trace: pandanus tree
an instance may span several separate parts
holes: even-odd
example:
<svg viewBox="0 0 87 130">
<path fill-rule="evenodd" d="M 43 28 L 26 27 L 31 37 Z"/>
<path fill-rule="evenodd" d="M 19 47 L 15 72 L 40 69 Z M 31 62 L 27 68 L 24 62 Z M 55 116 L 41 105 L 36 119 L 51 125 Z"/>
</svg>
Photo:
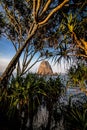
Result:
<svg viewBox="0 0 87 130">
<path fill-rule="evenodd" d="M 55 114 L 57 114 L 56 112 L 54 115 L 54 106 L 57 102 L 61 94 L 63 85 L 61 82 L 60 78 L 58 77 L 55 79 L 50 78 L 47 82 L 44 78 L 45 77 L 38 77 L 37 75 L 33 74 L 29 74 L 24 78 L 19 76 L 15 78 L 13 78 L 11 82 L 7 88 L 5 92 L 5 89 L 0 99 L 1 103 L 0 105 L 1 111 L 8 119 L 9 123 L 12 122 L 12 125 L 9 127 L 13 129 L 13 125 L 16 130 L 18 128 L 15 128 L 17 126 L 24 130 L 26 127 L 26 125 L 29 118 L 29 129 L 33 130 L 33 125 L 34 117 L 37 113 L 38 112 L 38 108 L 40 105 L 44 105 L 46 106 L 49 113 L 47 127 L 46 125 L 46 129 L 50 129 L 51 123 L 53 118 L 55 120 L 55 124 L 57 123 L 57 119 L 58 119 Z M 43 127 L 45 127 L 44 125 Z M 6 108 L 8 109 L 5 109 Z M 6 122 L 6 119 L 5 120 Z M 17 121 L 14 121 L 15 120 Z"/>
<path fill-rule="evenodd" d="M 87 2 L 85 0 L 83 1 L 76 1 L 72 0 L 74 1 L 69 1 L 69 4 L 66 4 L 63 9 L 59 11 L 57 15 L 55 16 L 56 18 L 54 23 L 53 21 L 53 27 L 56 27 L 51 29 L 54 31 L 49 34 L 52 34 L 48 37 L 46 39 L 49 45 L 49 47 L 53 47 L 52 48 L 53 53 L 50 53 L 50 56 L 52 56 L 52 60 L 56 62 L 62 61 L 60 60 L 62 59 L 68 61 L 72 61 L 71 59 L 73 58 L 75 62 L 75 59 L 80 58 L 86 60 L 86 54 L 87 48 L 86 50 L 87 38 L 87 29 L 86 25 L 87 17 L 86 11 L 87 13 Z M 49 28 L 49 25 L 48 26 Z M 48 55 L 49 57 L 49 54 Z"/>
<path fill-rule="evenodd" d="M 61 95 L 62 94 L 64 85 L 62 84 L 59 76 L 54 79 L 50 78 L 49 79 L 46 84 L 46 88 L 45 86 L 44 90 L 47 96 L 44 97 L 48 112 L 49 112 L 48 121 L 46 128 L 46 130 L 50 130 L 52 121 L 53 118 L 55 122 L 55 128 L 58 120 L 58 117 L 56 116 L 58 113 L 53 111 L 56 111 L 53 109 L 57 109 L 54 107 L 57 102 L 58 102 L 59 98 Z"/>
<path fill-rule="evenodd" d="M 45 1 L 37 0 L 30 1 L 32 0 L 21 1 L 21 2 L 17 0 L 18 1 L 13 0 L 15 1 L 9 0 L 11 1 L 5 0 L 1 0 L 1 2 L 0 3 L 4 11 L 7 23 L 6 28 L 7 26 L 8 31 L 12 31 L 11 35 L 15 30 L 16 34 L 15 35 L 17 36 L 20 44 L 17 46 L 20 46 L 17 51 L 15 55 L 12 59 L 8 66 L 7 67 L 5 71 L 0 78 L 0 81 L 2 84 L 6 82 L 4 81 L 7 81 L 9 76 L 10 76 L 16 66 L 17 63 L 23 51 L 28 45 L 32 38 L 36 36 L 39 29 L 44 28 L 44 27 L 48 22 L 50 18 L 66 4 L 69 0 L 59 1 L 57 5 L 56 7 L 56 5 L 51 8 L 51 7 L 53 3 L 51 0 Z M 8 29 L 11 27 L 11 30 Z M 54 2 L 55 4 L 55 1 Z M 13 38 L 14 40 L 14 37 Z"/>
<path fill-rule="evenodd" d="M 3 29 L 5 25 L 5 21 L 4 21 L 2 12 L 0 10 L 0 37 L 1 37 L 3 30 Z"/>
<path fill-rule="evenodd" d="M 60 25 L 59 29 L 61 32 L 62 37 L 63 35 L 62 45 L 64 44 L 66 45 L 66 49 L 65 52 L 62 48 L 63 55 L 64 54 L 68 56 L 72 56 L 77 57 L 75 58 L 82 57 L 84 59 L 86 59 L 87 57 L 87 27 L 86 23 L 87 19 L 87 13 L 86 15 L 87 9 L 87 2 L 85 0 L 83 1 L 80 0 L 79 2 L 73 0 L 71 5 L 69 7 L 65 12 L 66 12 L 66 14 L 62 12 L 59 13 L 62 15 L 62 21 Z"/>
<path fill-rule="evenodd" d="M 81 89 L 81 91 L 85 92 L 87 94 L 86 90 L 87 82 L 87 64 L 85 63 L 86 64 L 82 63 L 77 63 L 79 64 L 74 65 L 71 67 L 70 68 L 68 71 L 69 81 L 68 80 L 69 86 L 78 87 L 82 88 Z"/>
<path fill-rule="evenodd" d="M 42 104 L 42 96 L 46 96 L 46 92 L 44 90 L 45 86 L 46 88 L 46 83 L 44 79 L 43 78 L 39 78 L 37 75 L 33 74 L 29 74 L 24 78 L 19 76 L 15 78 L 12 78 L 11 82 L 7 88 L 6 93 L 4 89 L 4 91 L 1 97 L 0 95 L 0 99 L 1 103 L 0 106 L 1 112 L 7 117 L 7 121 L 10 123 L 11 121 L 12 123 L 9 127 L 9 129 L 14 127 L 14 129 L 18 129 L 16 128 L 15 127 L 17 122 L 19 119 L 18 127 L 22 129 L 23 130 L 26 128 L 26 124 L 29 118 L 30 123 L 29 124 L 29 129 L 33 130 L 33 119 L 38 110 L 38 106 Z M 6 117 L 5 120 L 3 121 L 6 121 Z M 16 121 L 13 120 L 15 119 Z M 8 109 L 5 109 L 6 108 Z M 18 116 L 15 116 L 16 115 Z"/>
</svg>

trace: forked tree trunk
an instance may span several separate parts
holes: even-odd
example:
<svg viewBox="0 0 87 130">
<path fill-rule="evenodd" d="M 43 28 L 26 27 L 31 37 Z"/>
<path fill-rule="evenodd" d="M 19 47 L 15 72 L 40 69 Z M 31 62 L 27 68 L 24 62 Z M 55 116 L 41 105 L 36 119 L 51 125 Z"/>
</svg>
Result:
<svg viewBox="0 0 87 130">
<path fill-rule="evenodd" d="M 37 2 L 34 0 L 33 1 L 33 9 L 34 21 L 32 25 L 34 25 L 33 28 L 31 26 L 30 31 L 32 32 L 30 32 L 28 37 L 24 44 L 17 52 L 7 67 L 5 71 L 0 78 L 0 86 L 4 86 L 5 88 L 4 84 L 5 86 L 6 84 L 8 80 L 8 79 L 12 73 L 15 68 L 19 58 L 22 53 L 24 49 L 27 45 L 37 30 L 38 26 L 41 27 L 46 24 L 53 14 L 57 12 L 59 10 L 68 2 L 69 2 L 69 0 L 65 0 L 51 11 L 44 20 L 40 21 L 37 25 L 36 23 L 36 21 L 37 23 L 36 18 L 38 14 L 39 9 L 40 11 L 40 3 L 39 2 L 41 1 L 38 1 L 38 5 Z M 43 15 L 43 12 L 47 12 L 45 11 L 49 8 L 48 7 L 51 3 L 51 1 L 49 1 L 51 0 L 47 1 L 43 9 L 42 13 Z"/>
<path fill-rule="evenodd" d="M 10 77 L 13 71 L 15 68 L 18 61 L 18 60 L 20 57 L 24 49 L 25 49 L 26 46 L 27 46 L 27 44 L 29 44 L 29 42 L 37 30 L 38 26 L 37 24 L 34 24 L 34 26 L 30 34 L 29 35 L 25 42 L 24 42 L 23 46 L 17 52 L 8 65 L 5 71 L 4 71 L 4 73 L 1 75 L 1 77 L 0 77 L 0 85 L 5 87 L 7 83 L 8 79 Z M 5 86 L 4 85 L 5 85 Z"/>
</svg>

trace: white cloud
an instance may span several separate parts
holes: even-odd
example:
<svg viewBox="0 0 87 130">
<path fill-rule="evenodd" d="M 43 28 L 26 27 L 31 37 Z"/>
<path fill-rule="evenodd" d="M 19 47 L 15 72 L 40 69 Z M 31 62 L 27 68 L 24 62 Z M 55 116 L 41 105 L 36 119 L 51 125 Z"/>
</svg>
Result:
<svg viewBox="0 0 87 130">
<path fill-rule="evenodd" d="M 4 72 L 4 71 L 9 63 L 11 59 L 10 58 L 6 58 L 2 57 L 4 58 L 0 57 L 0 72 Z"/>
</svg>

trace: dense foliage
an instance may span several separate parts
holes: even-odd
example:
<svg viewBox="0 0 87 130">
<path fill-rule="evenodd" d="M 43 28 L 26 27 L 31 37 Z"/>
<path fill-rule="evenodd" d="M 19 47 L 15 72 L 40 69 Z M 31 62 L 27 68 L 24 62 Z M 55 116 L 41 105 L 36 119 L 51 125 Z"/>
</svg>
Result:
<svg viewBox="0 0 87 130">
<path fill-rule="evenodd" d="M 64 120 L 65 129 L 67 130 L 71 129 L 69 130 L 76 130 L 74 129 L 82 130 L 86 130 L 87 128 L 87 102 L 84 104 L 83 102 L 80 107 L 78 107 L 76 106 L 67 108 L 66 111 L 62 111 L 64 112 L 64 118 L 65 122 Z"/>
<path fill-rule="evenodd" d="M 75 65 L 74 65 L 71 67 L 70 68 L 68 71 L 68 77 L 69 75 L 68 84 L 69 86 L 78 87 L 80 87 L 82 91 L 87 93 L 86 91 L 87 83 L 87 67 L 86 63 L 79 63 Z"/>
<path fill-rule="evenodd" d="M 61 95 L 63 89 L 63 85 L 61 82 L 60 78 L 58 77 L 55 79 L 51 79 L 51 78 L 47 80 L 42 77 L 38 77 L 38 75 L 33 74 L 29 74 L 25 77 L 21 78 L 22 77 L 17 77 L 11 80 L 11 81 L 7 88 L 3 90 L 4 89 L 0 89 L 0 103 L 1 114 L 5 116 L 6 117 L 2 123 L 2 124 L 7 121 L 9 122 L 9 124 L 12 120 L 13 126 L 9 126 L 12 127 L 14 126 L 14 129 L 17 129 L 15 126 L 17 122 L 14 122 L 14 119 L 18 121 L 18 126 L 22 128 L 20 129 L 26 128 L 26 124 L 29 117 L 30 121 L 30 126 L 29 124 L 30 129 L 33 129 L 33 119 L 36 114 L 37 114 L 38 108 L 38 107 L 42 105 L 46 105 L 47 109 L 48 109 L 49 113 L 52 112 L 49 115 L 49 119 L 48 119 L 51 124 L 52 117 L 53 115 L 53 111 L 54 105 L 58 100 Z M 51 128 L 50 127 L 48 122 L 47 128 Z M 24 117 L 21 116 L 24 111 Z M 2 93 L 4 94 L 1 95 L 1 93 Z M 22 119 L 22 117 L 23 118 L 23 122 Z M 7 120 L 6 119 L 7 117 Z"/>
</svg>

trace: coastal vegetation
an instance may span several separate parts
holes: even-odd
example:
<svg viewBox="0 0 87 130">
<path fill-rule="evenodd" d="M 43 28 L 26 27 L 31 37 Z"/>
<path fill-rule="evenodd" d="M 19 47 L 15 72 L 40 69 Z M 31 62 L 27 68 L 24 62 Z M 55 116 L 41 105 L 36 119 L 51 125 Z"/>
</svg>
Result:
<svg viewBox="0 0 87 130">
<path fill-rule="evenodd" d="M 7 130 L 50 130 L 54 129 L 65 130 L 87 130 L 87 96 L 86 98 L 87 92 L 87 0 L 26 0 L 0 0 L 0 37 L 4 38 L 9 39 L 14 47 L 16 52 L 14 56 L 11 60 L 6 69 L 0 77 L 0 129 L 2 130 L 6 129 Z M 50 76 L 47 81 L 45 76 L 38 75 L 36 74 L 32 74 L 29 72 L 30 68 L 38 62 L 45 59 L 51 59 L 53 63 L 58 63 L 65 60 L 70 64 L 71 62 L 71 67 L 67 72 L 68 78 L 65 87 L 63 79 L 62 81 L 59 74 L 55 79 Z M 69 95 L 68 96 L 67 104 L 65 104 L 66 100 L 62 105 L 61 101 L 67 90 L 70 86 L 75 87 L 79 87 L 81 91 L 83 101 L 81 103 L 80 97 L 76 102 L 72 101 L 74 96 L 78 98 L 78 95 Z M 45 116 L 41 117 L 39 113 L 43 108 L 46 109 Z M 39 118 L 44 120 L 41 121 L 43 122 L 39 122 Z M 14 76 L 14 69 L 16 72 L 16 76 Z M 35 125 L 35 121 L 39 123 Z"/>
<path fill-rule="evenodd" d="M 6 89 L 2 90 L 3 93 L 0 97 L 0 107 L 1 111 L 0 112 L 3 113 L 4 117 L 1 118 L 5 121 L 5 122 L 9 122 L 6 124 L 11 126 L 7 126 L 8 129 L 16 129 L 16 130 L 21 128 L 22 130 L 26 129 L 26 125 L 29 118 L 30 124 L 28 129 L 33 129 L 33 120 L 35 115 L 37 114 L 38 110 L 38 109 L 41 105 L 46 106 L 48 113 L 49 111 L 48 119 L 48 123 L 45 129 L 50 129 L 53 115 L 54 115 L 54 106 L 56 102 L 58 102 L 60 96 L 63 91 L 64 88 L 62 83 L 61 82 L 60 78 L 58 76 L 56 79 L 52 79 L 51 77 L 46 81 L 42 76 L 40 77 L 36 74 L 29 74 L 25 76 L 27 77 L 17 77 L 12 79 Z M 22 118 L 22 114 L 24 113 L 24 115 Z M 9 123 L 13 122 L 12 123 L 11 125 Z M 16 120 L 17 122 L 13 121 Z M 5 116 L 5 119 L 3 119 L 4 118 Z M 44 125 L 43 127 L 45 127 Z M 17 127 L 19 128 L 16 128 Z"/>
</svg>

